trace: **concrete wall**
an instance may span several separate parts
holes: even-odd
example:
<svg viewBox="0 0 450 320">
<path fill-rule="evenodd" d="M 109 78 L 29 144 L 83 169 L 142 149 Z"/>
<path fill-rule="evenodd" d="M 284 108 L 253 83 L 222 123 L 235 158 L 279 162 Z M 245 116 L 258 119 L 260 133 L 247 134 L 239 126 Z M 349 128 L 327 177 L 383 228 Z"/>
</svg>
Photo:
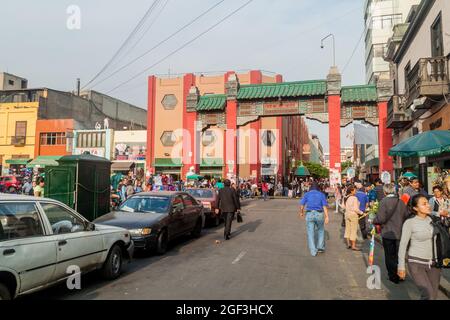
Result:
<svg viewBox="0 0 450 320">
<path fill-rule="evenodd" d="M 432 53 L 431 44 L 431 33 L 430 29 L 440 12 L 442 12 L 442 25 L 444 36 L 443 35 L 444 54 L 446 57 L 450 52 L 450 37 L 446 36 L 446 34 L 450 34 L 450 1 L 440 0 L 436 0 L 424 22 L 415 36 L 403 58 L 398 65 L 397 71 L 398 77 L 398 86 L 399 94 L 404 94 L 405 90 L 405 68 L 410 61 L 411 69 L 412 69 L 420 58 L 424 58 L 431 57 Z"/>
</svg>

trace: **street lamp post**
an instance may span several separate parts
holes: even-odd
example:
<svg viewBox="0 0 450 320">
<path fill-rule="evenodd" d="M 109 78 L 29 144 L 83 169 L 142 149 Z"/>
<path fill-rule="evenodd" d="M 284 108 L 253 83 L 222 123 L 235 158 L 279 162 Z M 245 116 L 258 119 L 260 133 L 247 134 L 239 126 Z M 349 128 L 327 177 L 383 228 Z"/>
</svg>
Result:
<svg viewBox="0 0 450 320">
<path fill-rule="evenodd" d="M 321 47 L 323 50 L 324 46 L 324 41 L 329 38 L 331 37 L 332 38 L 333 48 L 333 66 L 336 66 L 336 62 L 335 57 L 336 59 L 335 42 L 335 37 L 332 33 L 328 35 L 321 40 Z"/>
</svg>

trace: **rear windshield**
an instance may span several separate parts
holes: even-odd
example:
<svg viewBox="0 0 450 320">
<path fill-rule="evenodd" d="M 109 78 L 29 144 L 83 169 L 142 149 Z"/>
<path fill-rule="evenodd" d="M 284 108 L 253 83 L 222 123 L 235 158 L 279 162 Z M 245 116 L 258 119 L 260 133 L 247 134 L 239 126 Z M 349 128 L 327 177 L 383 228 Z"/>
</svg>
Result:
<svg viewBox="0 0 450 320">
<path fill-rule="evenodd" d="M 119 210 L 134 213 L 159 213 L 161 214 L 169 212 L 170 201 L 170 197 L 154 196 L 135 196 L 125 201 L 119 208 Z"/>
<path fill-rule="evenodd" d="M 188 189 L 187 192 L 188 193 L 192 196 L 196 198 L 212 198 L 214 195 L 212 190 L 208 189 Z"/>
</svg>

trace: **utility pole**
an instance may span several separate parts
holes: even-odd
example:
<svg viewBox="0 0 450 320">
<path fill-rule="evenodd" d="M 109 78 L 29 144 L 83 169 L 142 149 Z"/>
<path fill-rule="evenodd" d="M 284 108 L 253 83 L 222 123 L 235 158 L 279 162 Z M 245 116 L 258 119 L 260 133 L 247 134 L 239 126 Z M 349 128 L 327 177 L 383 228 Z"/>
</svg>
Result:
<svg viewBox="0 0 450 320">
<path fill-rule="evenodd" d="M 80 78 L 77 78 L 77 96 L 80 96 Z"/>
</svg>

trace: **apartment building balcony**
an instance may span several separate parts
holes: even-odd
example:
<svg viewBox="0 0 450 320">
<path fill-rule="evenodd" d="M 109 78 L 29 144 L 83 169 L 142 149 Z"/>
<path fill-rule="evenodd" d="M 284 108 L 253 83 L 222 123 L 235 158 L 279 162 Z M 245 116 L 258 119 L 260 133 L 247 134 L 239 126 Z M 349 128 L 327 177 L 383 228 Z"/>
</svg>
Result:
<svg viewBox="0 0 450 320">
<path fill-rule="evenodd" d="M 416 99 L 424 97 L 439 100 L 449 93 L 449 80 L 448 57 L 436 57 L 432 58 L 421 58 L 416 64 L 406 75 L 406 105 L 411 106 Z M 418 108 L 429 108 L 432 104 L 420 106 Z"/>
<path fill-rule="evenodd" d="M 26 145 L 26 137 L 24 136 L 14 136 L 12 137 L 11 138 L 11 145 L 13 145 L 17 147 L 22 147 Z"/>
<path fill-rule="evenodd" d="M 395 129 L 402 128 L 412 121 L 411 113 L 406 111 L 406 103 L 404 96 L 393 95 L 388 103 L 387 125 L 388 128 Z"/>
</svg>

